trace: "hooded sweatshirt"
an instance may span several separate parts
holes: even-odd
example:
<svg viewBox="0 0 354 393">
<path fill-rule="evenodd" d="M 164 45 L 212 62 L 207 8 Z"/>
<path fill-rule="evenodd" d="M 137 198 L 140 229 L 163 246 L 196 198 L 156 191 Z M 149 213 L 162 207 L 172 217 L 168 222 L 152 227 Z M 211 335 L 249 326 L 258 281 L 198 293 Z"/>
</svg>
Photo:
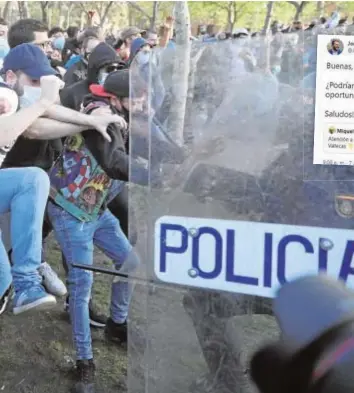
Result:
<svg viewBox="0 0 354 393">
<path fill-rule="evenodd" d="M 87 78 L 64 88 L 61 92 L 60 96 L 62 104 L 66 107 L 79 111 L 85 95 L 90 94 L 89 87 L 92 84 L 98 83 L 98 75 L 101 68 L 111 64 L 120 62 L 121 60 L 112 47 L 102 42 L 94 49 L 89 58 L 87 73 Z"/>
<path fill-rule="evenodd" d="M 54 202 L 79 220 L 85 222 L 93 221 L 122 190 L 124 182 L 129 180 L 129 156 L 126 151 L 124 133 L 114 124 L 110 124 L 107 131 L 113 141 L 107 142 L 96 130 L 88 130 L 68 138 L 65 143 L 63 152 L 53 167 L 49 174 L 51 182 L 50 197 Z M 117 113 L 116 109 L 111 107 L 107 99 L 91 95 L 87 95 L 84 100 L 82 112 L 89 114 L 98 107 L 110 107 L 112 113 Z M 132 160 L 133 173 L 137 175 L 131 181 L 146 185 L 148 181 L 148 171 L 138 163 Z"/>
</svg>

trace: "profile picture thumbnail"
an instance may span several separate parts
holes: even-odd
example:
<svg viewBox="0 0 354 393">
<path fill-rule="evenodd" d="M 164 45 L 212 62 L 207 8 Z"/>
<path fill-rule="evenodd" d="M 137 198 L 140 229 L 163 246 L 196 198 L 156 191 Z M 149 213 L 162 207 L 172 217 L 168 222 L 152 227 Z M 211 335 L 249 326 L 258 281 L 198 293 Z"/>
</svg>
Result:
<svg viewBox="0 0 354 393">
<path fill-rule="evenodd" d="M 327 49 L 329 54 L 334 55 L 334 56 L 339 55 L 343 52 L 344 46 L 343 42 L 339 39 L 335 38 L 334 39 L 330 39 L 332 40 L 327 44 Z"/>
<path fill-rule="evenodd" d="M 328 130 L 330 134 L 334 134 L 336 132 L 336 128 L 334 126 L 330 126 Z"/>
</svg>

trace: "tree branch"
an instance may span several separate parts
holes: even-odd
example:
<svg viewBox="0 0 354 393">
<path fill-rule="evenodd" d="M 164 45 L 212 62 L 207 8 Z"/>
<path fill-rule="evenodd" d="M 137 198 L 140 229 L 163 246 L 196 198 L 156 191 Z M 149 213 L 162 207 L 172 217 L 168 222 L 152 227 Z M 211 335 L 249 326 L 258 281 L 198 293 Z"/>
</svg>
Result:
<svg viewBox="0 0 354 393">
<path fill-rule="evenodd" d="M 300 2 L 294 1 L 288 1 L 286 2 L 292 5 L 297 9 L 301 7 L 302 6 L 304 6 L 307 2 L 308 4 L 308 1 L 304 1 L 299 3 Z"/>
<path fill-rule="evenodd" d="M 114 3 L 114 1 L 110 1 L 106 7 L 106 8 L 101 18 L 101 15 L 100 18 L 100 27 L 101 25 L 101 28 L 104 23 L 108 15 L 108 13 L 110 9 Z"/>
<path fill-rule="evenodd" d="M 150 20 L 149 21 L 151 20 L 151 16 L 137 4 L 134 2 L 128 1 L 127 4 L 144 15 L 146 17 Z"/>
<path fill-rule="evenodd" d="M 88 15 L 89 15 L 87 10 L 85 8 L 82 2 L 79 2 L 79 4 L 82 10 Z"/>
<path fill-rule="evenodd" d="M 47 8 L 49 4 L 49 1 L 42 1 L 41 0 L 40 5 L 42 9 L 43 10 Z"/>
<path fill-rule="evenodd" d="M 242 2 L 244 3 L 240 4 L 239 9 L 238 7 L 237 12 L 239 12 L 243 10 L 247 5 L 247 2 Z M 237 5 L 235 2 L 235 7 Z"/>
</svg>

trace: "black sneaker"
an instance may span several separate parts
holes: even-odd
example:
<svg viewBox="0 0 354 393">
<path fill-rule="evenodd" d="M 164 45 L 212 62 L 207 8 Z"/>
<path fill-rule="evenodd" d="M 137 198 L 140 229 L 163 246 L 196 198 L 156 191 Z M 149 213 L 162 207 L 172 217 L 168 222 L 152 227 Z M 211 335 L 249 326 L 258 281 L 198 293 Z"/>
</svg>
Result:
<svg viewBox="0 0 354 393">
<path fill-rule="evenodd" d="M 0 315 L 4 313 L 5 312 L 10 299 L 11 293 L 11 285 L 8 290 L 5 293 L 1 299 L 0 297 Z"/>
<path fill-rule="evenodd" d="M 112 341 L 117 342 L 120 344 L 124 344 L 127 343 L 128 339 L 128 335 L 127 322 L 125 322 L 121 324 L 115 323 L 110 317 L 107 321 L 105 329 L 105 334 L 107 338 L 108 339 Z"/>
<path fill-rule="evenodd" d="M 95 380 L 95 366 L 92 359 L 90 360 L 81 360 L 77 361 L 76 366 L 76 377 L 77 381 L 73 390 L 71 391 L 74 393 L 95 393 L 94 378 Z"/>
<path fill-rule="evenodd" d="M 95 310 L 92 300 L 90 300 L 89 305 L 89 310 L 90 326 L 92 327 L 99 328 L 103 328 L 106 326 L 107 316 L 106 316 L 102 314 L 98 314 Z M 65 307 L 65 311 L 69 313 L 69 297 L 66 298 Z"/>
</svg>

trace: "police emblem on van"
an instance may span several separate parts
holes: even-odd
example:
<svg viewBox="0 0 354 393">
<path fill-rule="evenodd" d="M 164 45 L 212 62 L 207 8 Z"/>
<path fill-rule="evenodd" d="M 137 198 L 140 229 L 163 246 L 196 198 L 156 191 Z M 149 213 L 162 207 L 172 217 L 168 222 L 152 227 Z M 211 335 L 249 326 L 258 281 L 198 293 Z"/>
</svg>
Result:
<svg viewBox="0 0 354 393">
<path fill-rule="evenodd" d="M 335 205 L 336 211 L 341 217 L 346 218 L 353 218 L 354 216 L 354 195 L 336 195 L 335 200 Z"/>
</svg>

